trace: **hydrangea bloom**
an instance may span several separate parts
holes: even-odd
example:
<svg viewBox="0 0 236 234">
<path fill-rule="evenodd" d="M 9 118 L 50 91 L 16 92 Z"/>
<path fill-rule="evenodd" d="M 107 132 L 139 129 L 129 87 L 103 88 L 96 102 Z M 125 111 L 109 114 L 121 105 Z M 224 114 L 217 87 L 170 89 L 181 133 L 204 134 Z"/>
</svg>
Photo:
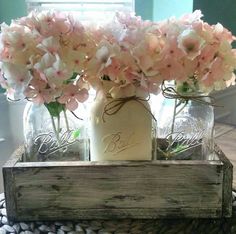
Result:
<svg viewBox="0 0 236 234">
<path fill-rule="evenodd" d="M 96 47 L 92 56 L 88 63 L 86 71 L 86 78 L 92 85 L 98 89 L 102 88 L 101 81 L 105 78 L 110 80 L 111 85 L 109 92 L 113 98 L 132 96 L 140 94 L 146 96 L 152 93 L 156 93 L 161 82 L 157 71 L 154 67 L 153 60 L 159 47 L 162 47 L 160 38 L 153 37 L 149 32 L 152 27 L 152 23 L 149 21 L 144 21 L 139 17 L 134 16 L 131 14 L 124 14 L 118 13 L 114 18 L 112 22 L 97 30 L 94 38 L 96 42 Z"/>
<path fill-rule="evenodd" d="M 210 25 L 201 20 L 202 15 L 200 11 L 185 15 L 179 19 L 171 18 L 162 22 L 156 22 L 144 21 L 140 18 L 131 14 L 117 13 L 113 20 L 106 25 L 97 27 L 86 27 L 69 15 L 52 11 L 44 11 L 40 13 L 32 12 L 26 17 L 13 21 L 10 26 L 2 23 L 0 38 L 0 84 L 8 90 L 8 94 L 16 96 L 23 94 L 34 102 L 40 103 L 61 100 L 67 108 L 75 109 L 75 102 L 69 106 L 65 99 L 65 90 L 77 87 L 79 91 L 84 89 L 79 86 L 84 82 L 77 83 L 78 79 L 82 79 L 99 91 L 102 87 L 102 79 L 109 79 L 111 86 L 109 90 L 112 97 L 117 97 L 139 95 L 147 96 L 151 93 L 158 93 L 160 84 L 166 80 L 175 80 L 178 85 L 183 82 L 194 83 L 202 90 L 208 92 L 215 89 L 222 89 L 231 84 L 234 79 L 234 70 L 236 66 L 236 52 L 230 45 L 235 39 L 230 32 L 220 24 Z M 79 102 L 86 99 L 88 93 L 84 90 L 84 98 L 75 99 Z"/>
<path fill-rule="evenodd" d="M 234 71 L 236 67 L 236 50 L 232 48 L 231 43 L 236 39 L 233 35 L 219 23 L 215 25 L 211 25 L 201 20 L 202 15 L 200 11 L 195 11 L 194 13 L 186 15 L 178 19 L 172 18 L 159 23 L 161 34 L 164 35 L 165 43 L 165 47 L 163 51 L 163 60 L 158 65 L 161 77 L 165 80 L 174 80 L 180 84 L 184 81 L 190 84 L 194 82 L 203 91 L 208 92 L 215 90 L 223 89 L 235 80 Z M 171 52 L 171 56 L 168 56 L 168 51 Z M 166 69 L 167 66 L 171 69 Z"/>
<path fill-rule="evenodd" d="M 40 13 L 32 12 L 26 17 L 21 18 L 12 22 L 10 26 L 3 24 L 1 25 L 0 44 L 1 77 L 0 84 L 7 89 L 9 95 L 12 91 L 16 99 L 22 93 L 27 99 L 39 104 L 48 103 L 56 101 L 64 94 L 63 91 L 76 83 L 79 78 L 78 74 L 82 75 L 87 57 L 91 48 L 92 41 L 82 25 L 76 21 L 69 15 L 52 11 L 44 11 Z M 83 91 L 84 98 L 80 98 L 79 101 L 84 102 L 88 95 L 86 90 Z M 70 105 L 64 105 L 69 109 L 75 109 Z"/>
</svg>

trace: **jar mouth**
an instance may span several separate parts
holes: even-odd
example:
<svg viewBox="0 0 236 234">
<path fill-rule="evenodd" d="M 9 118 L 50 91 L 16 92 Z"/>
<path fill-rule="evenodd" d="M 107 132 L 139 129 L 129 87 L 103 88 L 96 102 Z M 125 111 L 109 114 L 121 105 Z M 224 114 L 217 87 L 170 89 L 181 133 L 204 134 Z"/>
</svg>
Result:
<svg viewBox="0 0 236 234">
<path fill-rule="evenodd" d="M 188 97 L 195 96 L 207 96 L 207 93 L 202 91 L 197 87 L 192 88 L 194 87 L 188 86 L 184 87 L 180 85 L 179 86 L 173 83 L 173 82 L 169 82 L 164 84 L 164 90 L 162 87 L 162 91 L 166 93 L 172 93 L 174 97 L 175 95 L 178 96 Z"/>
<path fill-rule="evenodd" d="M 199 91 L 185 92 L 178 92 L 179 94 L 185 97 L 199 96 L 203 97 L 207 96 L 207 94 L 203 92 L 198 90 Z"/>
<path fill-rule="evenodd" d="M 100 89 L 96 90 L 102 95 L 100 96 L 105 97 L 109 99 L 122 99 L 135 97 L 133 98 L 147 99 L 147 102 L 150 98 L 150 94 L 147 92 L 142 90 L 135 86 L 131 84 L 116 84 L 115 82 L 107 80 L 102 80 L 101 84 Z"/>
</svg>

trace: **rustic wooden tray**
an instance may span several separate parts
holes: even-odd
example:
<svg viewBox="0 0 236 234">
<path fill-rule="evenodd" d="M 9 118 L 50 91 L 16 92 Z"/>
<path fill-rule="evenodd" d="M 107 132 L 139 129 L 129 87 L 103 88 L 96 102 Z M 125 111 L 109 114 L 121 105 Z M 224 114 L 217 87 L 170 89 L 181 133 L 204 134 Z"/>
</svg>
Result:
<svg viewBox="0 0 236 234">
<path fill-rule="evenodd" d="M 4 165 L 3 171 L 7 212 L 9 219 L 14 221 L 43 220 L 99 219 L 149 218 L 210 218 L 230 217 L 232 212 L 232 165 L 220 149 L 216 147 L 217 160 L 211 161 L 202 160 L 178 161 L 173 160 L 163 161 L 117 161 L 95 162 L 84 162 L 80 161 L 72 162 L 21 162 L 23 152 L 22 148 L 18 149 L 9 161 Z"/>
</svg>

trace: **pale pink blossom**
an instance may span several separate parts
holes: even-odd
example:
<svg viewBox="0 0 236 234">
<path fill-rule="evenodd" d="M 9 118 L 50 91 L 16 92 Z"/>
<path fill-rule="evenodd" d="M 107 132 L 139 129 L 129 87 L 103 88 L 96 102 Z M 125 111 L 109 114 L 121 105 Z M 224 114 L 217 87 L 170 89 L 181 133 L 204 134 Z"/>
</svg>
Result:
<svg viewBox="0 0 236 234">
<path fill-rule="evenodd" d="M 156 35 L 149 33 L 147 33 L 143 39 L 137 45 L 137 46 L 132 49 L 132 55 L 135 59 L 141 71 L 148 76 L 152 76 L 158 74 L 158 70 L 155 70 L 155 63 L 162 59 L 161 55 L 162 49 L 163 51 L 164 46 L 161 39 Z"/>
<path fill-rule="evenodd" d="M 201 51 L 200 56 L 199 54 L 197 61 L 198 59 L 198 68 L 200 71 L 205 69 L 214 59 L 214 58 L 218 51 L 218 48 L 219 46 L 215 44 L 208 44 L 210 45 L 205 45 L 205 46 Z"/>
<path fill-rule="evenodd" d="M 203 76 L 201 80 L 205 86 L 213 86 L 213 84 L 214 82 L 219 80 L 223 77 L 225 72 L 223 66 L 223 61 L 222 59 L 218 57 L 213 61 L 208 69 L 208 70 Z"/>
<path fill-rule="evenodd" d="M 202 12 L 200 10 L 196 10 L 192 13 L 190 13 L 183 15 L 184 16 L 180 17 L 180 21 L 185 22 L 183 23 L 191 25 L 194 24 L 196 22 L 200 21 L 203 16 Z"/>
<path fill-rule="evenodd" d="M 53 102 L 64 95 L 62 91 L 74 84 L 81 91 L 77 83 L 80 78 L 85 75 L 86 62 L 91 58 L 95 44 L 90 32 L 85 30 L 83 25 L 68 14 L 52 11 L 42 11 L 41 13 L 33 12 L 28 15 L 17 20 L 13 20 L 9 26 L 5 24 L 1 24 L 0 45 L 0 61 L 3 61 L 0 85 L 6 87 L 8 92 L 15 96 L 19 94 L 27 99 L 39 104 Z M 76 76 L 78 73 L 80 76 Z"/>
<path fill-rule="evenodd" d="M 53 63 L 51 67 L 45 69 L 44 72 L 45 76 L 48 81 L 49 85 L 54 88 L 54 87 L 62 84 L 63 82 L 63 81 L 67 80 L 71 77 L 73 73 L 67 69 L 66 64 L 61 60 L 59 56 L 56 55 L 56 59 L 54 63 Z"/>
<path fill-rule="evenodd" d="M 197 34 L 197 32 L 191 29 L 186 29 L 177 37 L 178 47 L 188 56 L 186 57 L 192 60 L 196 58 L 201 52 L 201 50 L 204 44 L 204 40 Z"/>
<path fill-rule="evenodd" d="M 194 13 L 183 16 L 178 19 L 172 18 L 160 23 L 160 30 L 165 40 L 165 47 L 162 51 L 163 58 L 157 63 L 157 67 L 160 73 L 160 76 L 165 80 L 175 80 L 178 84 L 184 81 L 191 83 L 194 78 L 196 86 L 200 87 L 201 90 L 209 91 L 226 87 L 226 83 L 232 76 L 233 72 L 236 67 L 236 57 L 231 45 L 231 44 L 235 39 L 229 31 L 220 24 L 210 25 L 201 19 L 202 15 L 200 11 L 195 11 Z"/>
<path fill-rule="evenodd" d="M 10 25 L 2 24 L 0 38 L 0 60 L 2 64 L 2 73 L 0 84 L 7 87 L 7 92 L 15 94 L 22 94 L 38 103 L 47 103 L 51 101 L 59 101 L 72 111 L 78 106 L 78 102 L 86 101 L 87 95 L 88 83 L 98 91 L 103 90 L 103 79 L 109 80 L 111 94 L 113 98 L 133 95 L 145 97 L 152 93 L 157 93 L 162 82 L 166 80 L 173 80 L 177 83 L 194 81 L 201 90 L 211 90 L 223 88 L 232 83 L 233 72 L 236 67 L 236 54 L 231 45 L 235 38 L 231 33 L 220 24 L 210 25 L 201 19 L 202 15 L 200 11 L 193 12 L 177 19 L 173 17 L 162 22 L 155 23 L 143 20 L 139 17 L 128 13 L 117 13 L 113 20 L 102 26 L 85 26 L 68 14 L 52 11 L 44 11 L 39 13 L 33 12 L 27 16 L 13 21 Z"/>
<path fill-rule="evenodd" d="M 170 38 L 169 40 L 165 41 L 163 49 L 160 53 L 161 59 L 159 60 L 161 60 L 167 57 L 172 58 L 172 59 L 177 61 L 181 61 L 186 55 L 183 50 L 182 50 L 178 47 L 178 43 L 176 38 Z"/>
<path fill-rule="evenodd" d="M 117 12 L 116 14 L 116 18 L 115 19 L 123 25 L 124 25 L 128 28 L 132 27 L 136 27 L 140 25 L 142 22 L 142 20 L 140 16 L 136 17 L 134 13 Z"/>
<path fill-rule="evenodd" d="M 65 87 L 62 92 L 62 96 L 57 99 L 58 102 L 65 105 L 68 110 L 72 111 L 76 110 L 79 104 L 79 102 L 81 103 L 87 100 L 88 98 L 88 90 L 84 88 L 80 89 L 79 88 L 78 86 L 72 84 L 65 86 Z"/>
<path fill-rule="evenodd" d="M 39 104 L 50 103 L 52 100 L 53 102 L 52 96 L 50 92 L 50 89 L 47 89 L 47 84 L 45 81 L 36 79 L 33 79 L 28 86 L 24 92 L 24 94 L 27 98 L 29 100 L 37 104 Z"/>
<path fill-rule="evenodd" d="M 111 45 L 108 41 L 104 41 L 104 39 L 98 46 L 96 51 L 93 53 L 95 53 L 93 57 L 88 63 L 88 69 L 87 67 L 88 72 L 96 76 L 101 76 L 102 72 L 103 73 L 102 71 L 112 64 L 112 59 L 115 55 L 119 53 L 119 47 L 115 44 L 116 45 Z"/>
<path fill-rule="evenodd" d="M 49 53 L 54 54 L 58 53 L 58 51 L 60 47 L 59 41 L 59 37 L 55 37 L 51 36 L 50 37 L 43 39 L 41 43 L 37 45 L 37 49 L 38 48 L 44 51 Z"/>
<path fill-rule="evenodd" d="M 56 61 L 56 56 L 51 54 L 52 53 L 45 53 L 40 59 L 36 64 L 35 62 L 34 69 L 36 69 L 36 71 L 41 72 L 43 72 L 45 69 L 50 67 L 53 66 L 53 65 Z"/>
<path fill-rule="evenodd" d="M 219 23 L 217 23 L 217 24 L 213 26 L 213 30 L 214 30 L 213 32 L 215 37 L 220 41 L 226 40 L 227 42 L 231 44 L 234 40 L 235 39 L 231 32 L 225 28 Z"/>
<path fill-rule="evenodd" d="M 163 80 L 182 80 L 186 78 L 186 75 L 185 70 L 183 64 L 179 63 L 178 61 L 173 58 L 169 56 L 159 62 L 157 65 L 158 71 L 159 69 L 160 76 L 161 76 Z"/>
<path fill-rule="evenodd" d="M 85 68 L 85 63 L 87 59 L 86 58 L 86 53 L 84 53 L 80 51 L 74 50 L 70 50 L 68 54 L 67 55 L 63 55 L 61 56 L 63 60 L 68 68 L 68 70 L 70 70 L 79 73 Z M 64 57 L 66 56 L 67 58 Z"/>
<path fill-rule="evenodd" d="M 5 62 L 3 62 L 1 67 L 4 78 L 7 80 L 8 85 L 14 89 L 17 94 L 23 93 L 32 78 L 32 77 L 30 73 L 25 67 L 18 65 Z"/>
<path fill-rule="evenodd" d="M 61 34 L 66 33 L 71 30 L 71 28 L 70 30 L 71 25 L 69 21 L 67 16 L 63 13 L 61 12 L 47 11 L 43 11 L 39 13 L 34 15 L 34 20 L 37 22 L 33 23 L 36 25 L 36 29 L 39 33 L 45 37 L 47 37 L 51 35 L 57 35 Z"/>
</svg>

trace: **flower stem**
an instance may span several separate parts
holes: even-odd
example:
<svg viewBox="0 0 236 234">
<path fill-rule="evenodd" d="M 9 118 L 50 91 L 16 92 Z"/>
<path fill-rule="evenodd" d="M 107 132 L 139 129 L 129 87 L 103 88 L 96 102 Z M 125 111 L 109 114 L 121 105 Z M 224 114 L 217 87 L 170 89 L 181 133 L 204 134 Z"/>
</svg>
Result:
<svg viewBox="0 0 236 234">
<path fill-rule="evenodd" d="M 57 120 L 57 131 L 59 135 L 60 132 L 60 115 L 58 115 Z"/>
<path fill-rule="evenodd" d="M 175 99 L 174 104 L 173 118 L 172 119 L 171 130 L 170 145 L 172 144 L 174 129 L 176 115 L 177 105 L 177 99 Z"/>
<path fill-rule="evenodd" d="M 59 132 L 57 131 L 55 122 L 53 116 L 50 114 L 51 119 L 54 133 L 56 137 L 58 144 L 58 146 L 61 146 L 60 137 L 59 136 Z"/>
<path fill-rule="evenodd" d="M 66 112 L 67 111 L 63 110 L 65 120 L 66 126 L 67 131 L 71 130 L 69 128 L 69 124 Z"/>
<path fill-rule="evenodd" d="M 176 116 L 186 107 L 187 103 L 187 101 L 185 101 L 181 108 L 180 108 L 176 114 Z"/>
<path fill-rule="evenodd" d="M 176 116 L 183 111 L 186 106 L 188 103 L 186 100 L 183 104 L 180 100 L 177 104 L 177 99 L 175 99 L 175 101 L 173 115 L 171 129 L 170 139 L 169 146 L 168 145 L 167 151 L 169 151 L 173 143 L 173 137 L 175 124 Z M 173 152 L 169 152 L 170 154 L 174 154 L 175 150 L 171 151 Z M 177 108 L 179 107 L 179 109 L 177 112 Z M 181 106 L 182 103 L 182 108 Z"/>
</svg>

